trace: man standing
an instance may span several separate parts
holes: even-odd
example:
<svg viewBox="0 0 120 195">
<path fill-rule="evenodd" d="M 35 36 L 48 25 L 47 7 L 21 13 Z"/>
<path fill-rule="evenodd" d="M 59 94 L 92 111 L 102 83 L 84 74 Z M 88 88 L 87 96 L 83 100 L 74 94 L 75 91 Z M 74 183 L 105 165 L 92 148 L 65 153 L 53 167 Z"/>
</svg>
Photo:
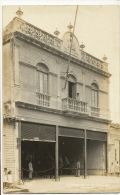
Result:
<svg viewBox="0 0 120 195">
<path fill-rule="evenodd" d="M 59 175 L 62 175 L 63 163 L 62 155 L 61 157 L 60 155 L 59 162 Z"/>
<path fill-rule="evenodd" d="M 32 161 L 30 161 L 28 165 L 29 169 L 29 179 L 31 180 L 32 179 L 33 169 Z"/>
<path fill-rule="evenodd" d="M 112 177 L 115 173 L 115 171 L 113 162 L 112 162 L 110 170 Z"/>
<path fill-rule="evenodd" d="M 78 158 L 76 165 L 76 177 L 80 177 L 80 162 Z"/>
<path fill-rule="evenodd" d="M 119 175 L 119 162 L 117 162 L 119 161 L 115 162 L 115 173 L 118 177 Z"/>
</svg>

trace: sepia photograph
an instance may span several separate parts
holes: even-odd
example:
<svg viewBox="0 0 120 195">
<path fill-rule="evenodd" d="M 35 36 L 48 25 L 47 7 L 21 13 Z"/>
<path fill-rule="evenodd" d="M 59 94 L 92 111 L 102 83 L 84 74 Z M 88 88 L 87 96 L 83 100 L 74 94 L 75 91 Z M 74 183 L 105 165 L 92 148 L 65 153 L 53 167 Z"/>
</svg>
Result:
<svg viewBox="0 0 120 195">
<path fill-rule="evenodd" d="M 5 194 L 26 194 L 89 193 L 120 193 L 120 5 L 113 5 L 21 5 L 8 5 L 2 5 L 2 106 L 2 128 L 1 132 L 2 140 L 2 153 L 1 160 L 2 166 L 1 173 L 2 177 L 1 184 L 1 192 Z"/>
</svg>

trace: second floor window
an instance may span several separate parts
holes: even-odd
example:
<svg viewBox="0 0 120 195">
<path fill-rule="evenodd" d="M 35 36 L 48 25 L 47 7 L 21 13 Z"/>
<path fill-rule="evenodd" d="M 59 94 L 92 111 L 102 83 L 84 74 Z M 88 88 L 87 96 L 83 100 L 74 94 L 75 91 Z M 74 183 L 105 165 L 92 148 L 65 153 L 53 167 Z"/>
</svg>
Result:
<svg viewBox="0 0 120 195">
<path fill-rule="evenodd" d="M 76 98 L 76 80 L 73 75 L 69 75 L 68 84 L 68 97 L 71 98 Z"/>
<path fill-rule="evenodd" d="M 40 93 L 44 94 L 48 94 L 48 70 L 47 66 L 46 66 L 43 64 L 37 64 L 37 76 L 36 74 L 37 78 L 36 77 L 37 81 L 36 80 L 37 84 L 37 91 Z"/>
<path fill-rule="evenodd" d="M 91 106 L 94 107 L 98 107 L 99 106 L 99 102 L 98 91 L 98 87 L 96 83 L 92 83 L 91 88 Z"/>
</svg>

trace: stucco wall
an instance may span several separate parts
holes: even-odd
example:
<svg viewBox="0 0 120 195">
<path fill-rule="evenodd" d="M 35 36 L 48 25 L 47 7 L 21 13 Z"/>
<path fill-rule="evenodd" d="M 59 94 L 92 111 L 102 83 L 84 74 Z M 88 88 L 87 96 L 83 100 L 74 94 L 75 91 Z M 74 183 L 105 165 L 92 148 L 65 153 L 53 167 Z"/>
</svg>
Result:
<svg viewBox="0 0 120 195">
<path fill-rule="evenodd" d="M 68 65 L 68 61 L 60 57 L 53 55 L 53 54 L 46 51 L 29 43 L 18 40 L 16 41 L 20 44 L 19 51 L 19 57 L 18 68 L 20 84 L 20 88 L 16 88 L 15 91 L 16 101 L 22 101 L 35 104 L 37 103 L 36 92 L 36 70 L 35 68 L 37 63 L 43 61 L 48 66 L 49 70 L 49 84 L 48 82 L 49 90 L 49 95 L 51 96 L 50 101 L 50 107 L 61 109 L 62 107 L 62 103 L 61 99 L 64 98 L 68 97 L 68 85 L 64 90 L 65 82 L 65 73 L 67 70 Z M 108 119 L 108 108 L 109 104 L 108 97 L 108 86 L 109 84 L 108 79 L 98 73 L 96 73 L 85 68 L 83 68 L 79 63 L 79 65 L 71 63 L 70 64 L 70 71 L 72 71 L 72 73 L 76 78 L 77 82 L 76 91 L 80 93 L 80 99 L 81 101 L 85 101 L 87 102 L 89 107 L 91 106 L 91 89 L 90 87 L 93 82 L 97 83 L 98 86 L 100 91 L 99 92 L 99 104 L 101 117 L 104 118 Z M 83 87 L 86 86 L 85 89 L 85 93 Z"/>
</svg>

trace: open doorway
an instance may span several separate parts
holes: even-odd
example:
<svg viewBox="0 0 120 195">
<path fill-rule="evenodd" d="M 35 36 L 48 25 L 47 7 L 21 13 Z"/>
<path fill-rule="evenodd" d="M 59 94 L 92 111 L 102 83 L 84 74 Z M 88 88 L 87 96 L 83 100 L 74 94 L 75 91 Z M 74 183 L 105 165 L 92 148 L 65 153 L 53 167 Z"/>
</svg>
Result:
<svg viewBox="0 0 120 195">
<path fill-rule="evenodd" d="M 36 177 L 49 177 L 55 173 L 55 143 L 53 142 L 49 142 L 31 141 L 22 141 L 21 146 L 21 164 L 23 172 L 22 176 L 24 177 L 22 178 L 28 178 L 28 173 L 29 175 L 28 168 L 28 164 L 32 159 L 33 169 L 34 169 L 33 176 Z"/>
<path fill-rule="evenodd" d="M 72 175 L 70 174 L 75 175 L 76 173 L 76 167 L 77 159 L 81 160 L 80 161 L 81 166 L 80 170 L 82 175 L 84 171 L 84 159 L 83 148 L 84 140 L 83 138 L 79 138 L 67 137 L 60 136 L 59 139 L 59 158 L 62 157 L 63 162 L 63 166 L 62 175 Z M 65 158 L 67 157 L 69 164 L 66 168 Z"/>
<path fill-rule="evenodd" d="M 88 139 L 87 142 L 87 171 L 89 175 L 105 175 L 107 170 L 107 154 L 106 143 L 105 141 L 93 140 Z"/>
<path fill-rule="evenodd" d="M 76 98 L 76 84 L 72 82 L 69 81 L 68 84 L 68 97 L 71 98 Z"/>
</svg>

